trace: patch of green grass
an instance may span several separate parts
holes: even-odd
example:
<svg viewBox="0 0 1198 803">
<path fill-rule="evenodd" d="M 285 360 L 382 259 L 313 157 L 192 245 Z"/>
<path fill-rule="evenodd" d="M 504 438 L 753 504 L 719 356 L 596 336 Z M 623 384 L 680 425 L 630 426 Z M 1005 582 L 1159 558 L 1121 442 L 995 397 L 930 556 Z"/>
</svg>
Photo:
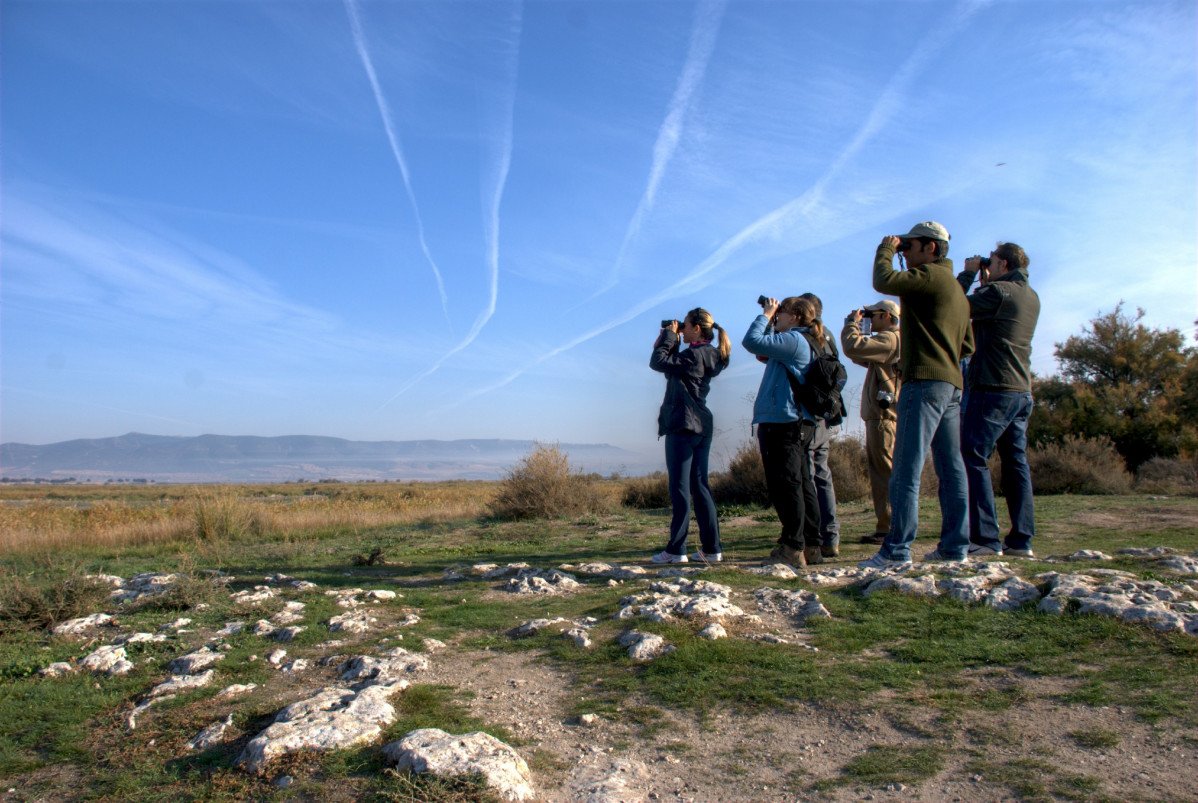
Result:
<svg viewBox="0 0 1198 803">
<path fill-rule="evenodd" d="M 503 741 L 509 741 L 513 738 L 506 729 L 488 724 L 470 714 L 467 708 L 455 700 L 459 693 L 452 687 L 427 684 L 417 684 L 409 687 L 401 694 L 391 700 L 398 713 L 397 720 L 387 728 L 384 743 L 401 738 L 410 731 L 425 728 L 437 728 L 452 734 L 460 734 L 477 731 L 483 731 Z"/>
<path fill-rule="evenodd" d="M 936 775 L 943 767 L 944 749 L 936 746 L 910 747 L 883 745 L 873 745 L 864 753 L 852 759 L 842 770 L 841 783 L 857 783 L 873 786 L 881 786 L 892 783 L 914 784 Z"/>
<path fill-rule="evenodd" d="M 1101 787 L 1101 779 L 1063 771 L 1055 765 L 1041 760 L 1024 758 L 1003 762 L 976 760 L 966 764 L 966 771 L 972 774 L 980 775 L 985 782 L 1006 787 L 1022 800 L 1031 803 L 1049 803 L 1059 798 L 1081 802 L 1099 799 L 1094 796 Z"/>
<path fill-rule="evenodd" d="M 384 774 L 384 780 L 377 785 L 373 799 L 376 803 L 502 803 L 503 799 L 497 792 L 489 788 L 481 775 L 463 776 L 441 776 L 387 770 Z"/>
<path fill-rule="evenodd" d="M 1087 728 L 1072 731 L 1068 734 L 1081 746 L 1094 749 L 1116 747 L 1119 743 L 1118 734 L 1113 731 L 1100 728 Z"/>
</svg>

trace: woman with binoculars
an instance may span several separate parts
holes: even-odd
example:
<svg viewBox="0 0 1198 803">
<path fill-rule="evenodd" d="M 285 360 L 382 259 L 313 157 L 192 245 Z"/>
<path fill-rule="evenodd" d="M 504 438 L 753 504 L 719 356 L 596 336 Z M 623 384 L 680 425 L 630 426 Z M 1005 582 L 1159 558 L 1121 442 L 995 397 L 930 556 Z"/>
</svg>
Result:
<svg viewBox="0 0 1198 803">
<path fill-rule="evenodd" d="M 651 558 L 654 563 L 687 563 L 686 545 L 693 496 L 701 546 L 692 556 L 696 560 L 718 563 L 722 558 L 716 507 L 708 482 L 708 465 L 714 430 L 713 416 L 706 404 L 711 378 L 718 375 L 729 363 L 731 348 L 730 339 L 707 310 L 696 308 L 687 313 L 683 321 L 664 321 L 650 360 L 650 367 L 667 375 L 666 393 L 659 413 L 659 438 L 664 434 L 672 512 L 669 540 L 664 550 Z M 686 350 L 679 350 L 679 338 L 689 346 Z M 714 346 L 716 329 L 720 335 Z"/>
</svg>

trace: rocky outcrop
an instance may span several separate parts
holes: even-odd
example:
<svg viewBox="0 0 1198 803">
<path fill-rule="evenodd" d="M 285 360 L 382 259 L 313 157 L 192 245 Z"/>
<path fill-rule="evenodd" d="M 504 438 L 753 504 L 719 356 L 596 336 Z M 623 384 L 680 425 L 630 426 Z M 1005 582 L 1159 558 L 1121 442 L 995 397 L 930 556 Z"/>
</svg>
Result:
<svg viewBox="0 0 1198 803">
<path fill-rule="evenodd" d="M 394 763 L 397 769 L 439 775 L 478 774 L 507 801 L 525 801 L 534 798 L 530 771 L 526 763 L 515 750 L 496 738 L 480 731 L 458 736 L 433 728 L 411 731 L 401 739 L 385 746 L 382 751 L 387 762 Z"/>
</svg>

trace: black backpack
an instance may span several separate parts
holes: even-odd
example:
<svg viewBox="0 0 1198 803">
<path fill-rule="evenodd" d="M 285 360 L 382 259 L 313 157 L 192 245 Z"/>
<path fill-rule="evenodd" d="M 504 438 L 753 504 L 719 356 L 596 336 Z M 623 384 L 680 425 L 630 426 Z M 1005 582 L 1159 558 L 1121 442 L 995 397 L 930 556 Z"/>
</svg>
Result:
<svg viewBox="0 0 1198 803">
<path fill-rule="evenodd" d="M 814 359 L 809 366 L 802 383 L 787 369 L 786 373 L 796 402 L 818 419 L 822 419 L 830 426 L 840 425 L 846 412 L 841 393 L 847 381 L 847 372 L 834 350 L 829 351 L 809 332 L 801 332 L 811 349 Z"/>
</svg>

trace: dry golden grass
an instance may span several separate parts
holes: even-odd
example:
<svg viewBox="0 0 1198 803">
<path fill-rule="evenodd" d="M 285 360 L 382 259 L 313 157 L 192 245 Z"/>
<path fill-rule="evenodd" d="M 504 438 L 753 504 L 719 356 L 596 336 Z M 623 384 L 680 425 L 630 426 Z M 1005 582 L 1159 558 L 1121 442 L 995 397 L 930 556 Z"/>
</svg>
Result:
<svg viewBox="0 0 1198 803">
<path fill-rule="evenodd" d="M 455 520 L 482 516 L 496 491 L 496 482 L 387 483 L 294 485 L 159 486 L 154 489 L 86 486 L 55 486 L 51 492 L 39 487 L 6 487 L 0 498 L 0 553 L 162 545 L 189 540 L 236 540 L 288 533 L 329 531 Z"/>
</svg>

